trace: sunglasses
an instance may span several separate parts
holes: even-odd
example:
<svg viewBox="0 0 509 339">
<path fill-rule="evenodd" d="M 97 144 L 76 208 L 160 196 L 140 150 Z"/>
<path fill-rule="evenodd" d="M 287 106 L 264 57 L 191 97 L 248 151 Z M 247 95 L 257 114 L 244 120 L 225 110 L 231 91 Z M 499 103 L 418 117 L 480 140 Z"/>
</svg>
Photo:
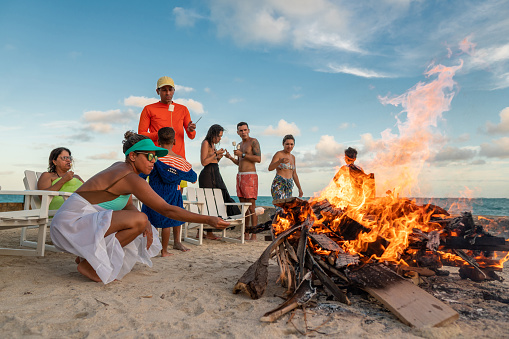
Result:
<svg viewBox="0 0 509 339">
<path fill-rule="evenodd" d="M 71 156 L 61 156 L 60 159 L 64 161 L 71 161 L 71 162 L 73 161 L 73 157 Z"/>
<path fill-rule="evenodd" d="M 138 154 L 145 154 L 147 158 L 148 161 L 153 161 L 151 160 L 157 161 L 158 157 L 155 155 L 151 153 L 145 152 L 135 152 Z"/>
</svg>

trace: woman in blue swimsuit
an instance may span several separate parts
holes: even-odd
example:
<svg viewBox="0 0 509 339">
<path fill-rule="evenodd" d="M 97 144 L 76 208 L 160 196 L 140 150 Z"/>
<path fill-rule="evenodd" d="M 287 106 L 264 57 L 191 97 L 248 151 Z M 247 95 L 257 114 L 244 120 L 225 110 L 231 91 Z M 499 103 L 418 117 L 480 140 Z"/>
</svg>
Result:
<svg viewBox="0 0 509 339">
<path fill-rule="evenodd" d="M 77 255 L 78 271 L 93 281 L 107 283 L 121 278 L 130 271 L 137 261 L 152 266 L 150 258 L 158 254 L 161 249 L 157 231 L 149 222 L 147 216 L 136 208 L 132 202 L 131 194 L 135 195 L 139 200 L 162 215 L 175 220 L 205 223 L 215 228 L 222 229 L 230 225 L 220 218 L 194 214 L 176 206 L 169 205 L 156 193 L 151 188 L 147 182 L 138 176 L 141 173 L 150 174 L 158 157 L 169 153 L 166 149 L 158 147 L 147 137 L 128 131 L 125 135 L 123 150 L 125 157 L 125 162 L 117 162 L 95 175 L 87 181 L 70 197 L 66 200 L 53 219 L 50 230 L 52 240 L 56 247 L 64 251 Z"/>
<path fill-rule="evenodd" d="M 271 194 L 273 199 L 282 199 L 291 197 L 294 183 L 297 187 L 299 191 L 299 197 L 303 197 L 303 194 L 297 173 L 296 168 L 295 156 L 291 153 L 295 144 L 295 138 L 291 135 L 286 135 L 283 139 L 283 145 L 284 149 L 275 153 L 268 168 L 269 171 L 276 169 L 276 175 L 271 186 Z"/>
</svg>

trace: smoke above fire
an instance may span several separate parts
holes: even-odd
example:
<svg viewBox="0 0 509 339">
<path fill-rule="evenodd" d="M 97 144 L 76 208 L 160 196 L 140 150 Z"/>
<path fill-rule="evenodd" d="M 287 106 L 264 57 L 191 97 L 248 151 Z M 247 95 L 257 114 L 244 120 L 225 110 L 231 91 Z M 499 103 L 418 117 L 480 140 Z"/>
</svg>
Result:
<svg viewBox="0 0 509 339">
<path fill-rule="evenodd" d="M 420 192 L 418 182 L 419 175 L 431 153 L 442 147 L 444 137 L 437 125 L 443 118 L 443 113 L 450 109 L 451 102 L 457 91 L 457 85 L 453 78 L 457 71 L 462 68 L 463 63 L 461 59 L 457 66 L 431 65 L 424 74 L 430 80 L 426 82 L 420 82 L 401 95 L 390 97 L 379 97 L 380 102 L 385 105 L 401 106 L 403 110 L 396 115 L 396 122 L 397 134 L 388 128 L 381 133 L 381 139 L 372 143 L 375 152 L 373 158 L 367 165 L 370 171 L 376 174 L 378 195 L 383 194 L 387 190 L 409 196 L 417 196 Z"/>
</svg>

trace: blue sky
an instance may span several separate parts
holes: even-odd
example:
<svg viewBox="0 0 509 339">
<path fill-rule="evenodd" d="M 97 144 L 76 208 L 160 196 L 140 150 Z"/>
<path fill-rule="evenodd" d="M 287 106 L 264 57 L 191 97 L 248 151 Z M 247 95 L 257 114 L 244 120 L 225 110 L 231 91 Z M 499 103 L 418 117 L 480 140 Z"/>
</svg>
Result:
<svg viewBox="0 0 509 339">
<path fill-rule="evenodd" d="M 296 138 L 297 167 L 305 195 L 309 197 L 328 185 L 342 159 L 343 150 L 351 145 L 359 151 L 358 163 L 376 176 L 378 194 L 399 187 L 403 195 L 435 197 L 509 197 L 509 1 L 436 1 L 380 0 L 375 1 L 281 0 L 221 1 L 86 1 L 1 1 L 0 10 L 0 145 L 4 159 L 0 168 L 0 186 L 4 189 L 22 189 L 23 170 L 46 170 L 48 153 L 56 146 L 70 147 L 76 160 L 75 171 L 85 179 L 123 157 L 121 153 L 123 134 L 128 129 L 136 130 L 142 106 L 158 100 L 155 90 L 156 80 L 163 75 L 171 76 L 177 85 L 174 101 L 187 105 L 194 121 L 201 116 L 195 141 L 186 140 L 186 152 L 196 171 L 200 172 L 199 155 L 200 144 L 209 126 L 217 122 L 227 129 L 221 145 L 232 150 L 231 141 L 239 141 L 235 126 L 238 121 L 248 121 L 252 135 L 260 141 L 263 156 L 258 168 L 261 195 L 269 195 L 273 173 L 267 170 L 272 155 L 281 148 L 282 136 L 291 132 Z M 231 193 L 235 194 L 235 167 L 225 158 L 219 165 Z"/>
</svg>

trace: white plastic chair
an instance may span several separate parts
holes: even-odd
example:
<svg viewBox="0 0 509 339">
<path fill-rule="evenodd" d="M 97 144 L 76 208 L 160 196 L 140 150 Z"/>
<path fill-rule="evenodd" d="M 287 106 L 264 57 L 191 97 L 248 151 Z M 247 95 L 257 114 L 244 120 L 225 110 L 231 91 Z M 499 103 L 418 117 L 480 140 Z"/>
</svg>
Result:
<svg viewBox="0 0 509 339">
<path fill-rule="evenodd" d="M 240 239 L 226 236 L 227 229 L 224 229 L 222 233 L 222 240 L 244 244 L 245 240 L 244 236 L 245 230 L 245 214 L 250 203 L 225 203 L 222 194 L 221 189 L 201 188 L 187 187 L 187 200 L 185 203 L 187 209 L 195 213 L 199 213 L 203 215 L 215 216 L 219 216 L 225 220 L 230 222 L 231 226 L 240 226 L 241 230 L 241 235 Z M 189 223 L 184 224 L 183 240 L 196 244 L 201 245 L 203 237 L 203 224 Z M 226 205 L 234 205 L 239 206 L 241 213 L 234 216 L 227 216 Z M 198 227 L 198 240 L 188 237 L 189 229 Z"/>
<path fill-rule="evenodd" d="M 0 190 L 0 195 L 21 195 L 25 196 L 25 204 L 30 201 L 32 197 L 40 197 L 40 204 L 39 208 L 29 209 L 25 209 L 20 211 L 4 212 L 0 212 L 0 230 L 16 228 L 25 228 L 29 226 L 34 226 L 39 228 L 37 242 L 30 242 L 32 247 L 36 249 L 17 249 L 0 247 L 0 255 L 19 255 L 44 256 L 44 252 L 49 246 L 56 250 L 54 246 L 46 245 L 46 236 L 49 217 L 48 209 L 51 199 L 55 196 L 64 196 L 67 192 L 34 190 L 28 191 L 8 191 Z"/>
<path fill-rule="evenodd" d="M 25 176 L 23 180 L 24 185 L 26 190 L 33 191 L 37 190 L 37 184 L 38 180 L 42 174 L 42 172 L 37 172 L 29 170 L 25 170 Z M 25 210 L 34 209 L 41 209 L 41 196 L 37 195 L 30 195 L 25 198 L 24 207 Z M 29 227 L 21 227 L 20 245 L 23 246 L 37 248 L 39 241 L 28 241 L 26 238 L 27 235 L 26 232 Z M 50 197 L 49 202 L 55 195 L 63 196 L 65 200 L 68 197 L 72 195 L 72 193 L 66 192 L 57 192 L 60 194 L 49 194 Z M 57 210 L 48 210 L 48 227 L 52 217 L 55 215 Z M 45 249 L 51 251 L 60 252 L 53 245 L 45 244 Z M 45 192 L 56 192 L 54 191 L 42 191 Z"/>
</svg>

